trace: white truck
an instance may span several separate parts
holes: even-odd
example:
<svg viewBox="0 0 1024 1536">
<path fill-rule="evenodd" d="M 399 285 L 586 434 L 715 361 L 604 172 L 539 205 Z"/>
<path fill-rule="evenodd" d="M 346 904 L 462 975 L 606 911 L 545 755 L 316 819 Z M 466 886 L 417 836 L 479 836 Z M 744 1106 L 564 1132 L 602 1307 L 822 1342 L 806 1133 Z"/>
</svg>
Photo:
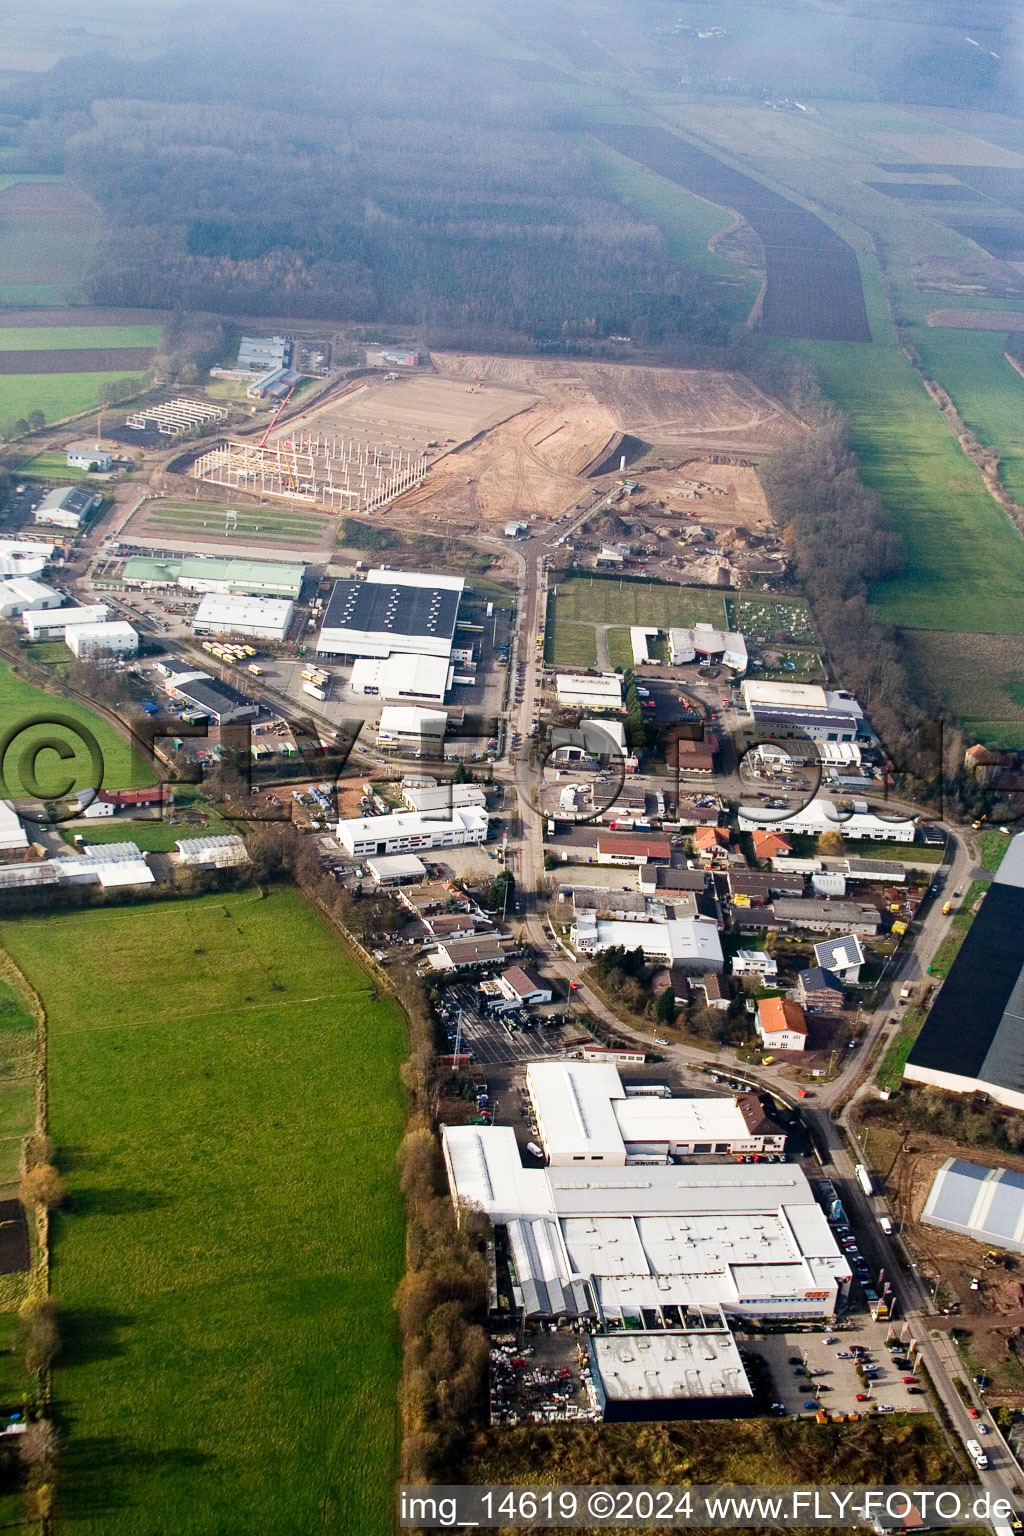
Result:
<svg viewBox="0 0 1024 1536">
<path fill-rule="evenodd" d="M 988 1468 L 989 1464 L 989 1458 L 977 1440 L 970 1439 L 965 1442 L 967 1451 L 978 1470 L 984 1470 Z"/>
<path fill-rule="evenodd" d="M 871 1197 L 874 1193 L 872 1182 L 869 1173 L 864 1164 L 858 1163 L 855 1167 L 855 1174 L 859 1184 L 866 1196 Z"/>
<path fill-rule="evenodd" d="M 908 1004 L 911 998 L 913 989 L 910 982 L 904 984 L 899 993 L 899 1003 L 902 1005 Z"/>
<path fill-rule="evenodd" d="M 891 1219 L 887 1216 L 879 1216 L 879 1224 L 884 1234 L 891 1237 L 893 1231 L 893 1227 Z"/>
</svg>

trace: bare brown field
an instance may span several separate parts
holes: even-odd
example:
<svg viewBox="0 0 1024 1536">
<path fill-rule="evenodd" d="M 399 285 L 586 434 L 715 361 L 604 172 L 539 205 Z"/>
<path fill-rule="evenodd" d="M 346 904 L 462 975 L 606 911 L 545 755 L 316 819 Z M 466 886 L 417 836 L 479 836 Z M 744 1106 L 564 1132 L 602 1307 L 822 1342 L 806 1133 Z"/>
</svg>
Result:
<svg viewBox="0 0 1024 1536">
<path fill-rule="evenodd" d="M 1003 332 L 1008 331 L 1024 330 L 1024 312 L 995 310 L 983 311 L 946 309 L 930 311 L 927 316 L 927 324 L 932 327 Z"/>
<path fill-rule="evenodd" d="M 56 328 L 72 326 L 94 326 L 98 327 L 165 324 L 171 313 L 167 311 L 128 308 L 74 307 L 65 306 L 30 309 L 0 308 L 0 329 L 19 328 Z"/>
<path fill-rule="evenodd" d="M 61 178 L 45 182 L 17 182 L 0 191 L 0 209 L 5 217 L 51 218 L 64 224 L 85 221 L 92 225 L 97 217 L 96 204 L 72 183 Z"/>
<path fill-rule="evenodd" d="M 643 491 L 632 503 L 653 522 L 660 516 L 670 521 L 682 518 L 698 520 L 702 525 L 768 531 L 774 527 L 762 486 L 755 470 L 750 466 L 716 464 L 710 460 L 694 459 L 670 470 L 644 470 L 641 476 Z M 702 481 L 721 488 L 724 495 L 703 494 L 697 501 L 683 494 L 693 481 Z"/>
<path fill-rule="evenodd" d="M 662 451 L 767 452 L 802 430 L 794 419 L 741 375 L 709 370 L 684 370 L 551 360 L 434 353 L 435 366 L 444 377 L 472 382 L 478 388 L 514 389 L 540 398 L 524 412 L 494 428 L 480 441 L 436 464 L 425 487 L 405 497 L 400 506 L 421 506 L 442 521 L 469 522 L 518 516 L 557 517 L 577 502 L 583 477 L 623 432 L 636 435 Z"/>
<path fill-rule="evenodd" d="M 390 448 L 434 460 L 529 407 L 537 397 L 533 392 L 508 387 L 482 388 L 472 381 L 458 382 L 429 371 L 387 382 L 381 377 L 361 380 L 350 390 L 290 419 L 288 423 L 273 438 L 291 437 L 299 424 L 304 432 L 330 436 L 375 447 Z"/>
</svg>

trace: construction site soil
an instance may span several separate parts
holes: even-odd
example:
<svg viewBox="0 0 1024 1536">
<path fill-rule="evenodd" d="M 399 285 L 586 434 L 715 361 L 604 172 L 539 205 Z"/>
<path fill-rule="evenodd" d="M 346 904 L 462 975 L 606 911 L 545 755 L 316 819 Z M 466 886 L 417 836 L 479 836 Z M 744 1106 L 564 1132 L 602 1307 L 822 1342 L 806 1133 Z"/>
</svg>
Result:
<svg viewBox="0 0 1024 1536">
<path fill-rule="evenodd" d="M 740 374 L 716 370 L 694 370 L 435 352 L 432 357 L 441 379 L 486 395 L 492 391 L 513 392 L 520 410 L 435 462 L 423 486 L 406 494 L 396 505 L 397 514 L 416 506 L 426 519 L 474 527 L 485 521 L 522 517 L 557 518 L 578 503 L 585 478 L 614 458 L 613 449 L 624 439 L 640 439 L 663 457 L 680 460 L 696 454 L 754 455 L 771 452 L 803 431 L 802 424 Z"/>
</svg>

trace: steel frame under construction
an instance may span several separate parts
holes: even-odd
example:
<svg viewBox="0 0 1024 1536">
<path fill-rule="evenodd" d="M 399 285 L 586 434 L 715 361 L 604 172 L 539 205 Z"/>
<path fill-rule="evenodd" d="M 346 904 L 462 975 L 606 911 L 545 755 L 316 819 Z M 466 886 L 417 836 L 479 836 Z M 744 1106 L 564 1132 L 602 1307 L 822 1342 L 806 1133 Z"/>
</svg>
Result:
<svg viewBox="0 0 1024 1536">
<path fill-rule="evenodd" d="M 228 440 L 198 457 L 192 470 L 197 479 L 243 491 L 319 505 L 338 510 L 367 513 L 383 506 L 422 480 L 427 468 L 426 459 L 392 447 L 381 448 L 334 437 L 298 433 L 294 438 L 283 438 L 264 446 Z"/>
</svg>

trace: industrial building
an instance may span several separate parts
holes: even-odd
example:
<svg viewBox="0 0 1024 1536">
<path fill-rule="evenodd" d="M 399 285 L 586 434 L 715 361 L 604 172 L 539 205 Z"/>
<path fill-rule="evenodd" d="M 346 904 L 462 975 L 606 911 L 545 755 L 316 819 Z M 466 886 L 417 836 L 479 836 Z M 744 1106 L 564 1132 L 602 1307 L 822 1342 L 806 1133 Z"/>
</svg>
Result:
<svg viewBox="0 0 1024 1536">
<path fill-rule="evenodd" d="M 577 916 L 570 933 L 571 942 L 580 954 L 591 955 L 609 948 L 623 946 L 628 950 L 642 949 L 646 958 L 699 973 L 723 970 L 724 961 L 717 925 L 714 921 L 703 917 L 645 921 L 604 920 L 591 913 L 582 913 Z"/>
<path fill-rule="evenodd" d="M 108 616 L 108 607 L 102 603 L 80 607 L 53 609 L 28 609 L 21 614 L 21 620 L 30 641 L 65 640 L 68 628 L 104 622 Z"/>
<path fill-rule="evenodd" d="M 744 706 L 754 724 L 782 731 L 793 730 L 813 740 L 829 742 L 853 742 L 863 721 L 863 711 L 853 695 L 843 690 L 832 691 L 814 684 L 756 681 L 743 681 L 741 692 Z"/>
<path fill-rule="evenodd" d="M 179 862 L 184 866 L 215 868 L 226 868 L 243 866 L 250 861 L 244 838 L 231 834 L 220 834 L 195 838 L 178 840 L 175 845 Z"/>
<path fill-rule="evenodd" d="M 680 665 L 699 660 L 703 662 L 717 661 L 736 673 L 745 673 L 748 663 L 748 652 L 743 634 L 721 630 L 708 623 L 697 623 L 693 628 L 677 628 L 669 630 L 669 651 L 672 665 Z"/>
<path fill-rule="evenodd" d="M 911 843 L 915 837 L 915 822 L 911 819 L 891 819 L 870 813 L 867 802 L 854 799 L 852 812 L 844 815 L 832 802 L 821 799 L 814 799 L 792 814 L 761 812 L 749 807 L 739 809 L 738 824 L 741 831 L 752 831 L 770 826 L 776 831 L 818 836 L 824 831 L 837 830 L 846 838 Z"/>
<path fill-rule="evenodd" d="M 30 610 L 55 609 L 61 607 L 64 601 L 63 595 L 41 582 L 29 577 L 17 576 L 0 582 L 0 618 L 15 618 Z"/>
<path fill-rule="evenodd" d="M 881 926 L 880 914 L 875 907 L 842 900 L 786 897 L 776 899 L 773 905 L 774 913 L 783 926 L 827 933 L 848 930 L 852 933 L 871 935 L 876 934 Z"/>
<path fill-rule="evenodd" d="M 451 682 L 453 669 L 446 656 L 398 652 L 385 658 L 360 658 L 353 663 L 350 681 L 351 691 L 361 696 L 379 697 L 389 700 L 415 700 L 442 705 Z"/>
<path fill-rule="evenodd" d="M 486 794 L 483 786 L 472 783 L 458 783 L 451 781 L 444 781 L 431 785 L 402 785 L 402 800 L 409 810 L 431 815 L 441 812 L 448 812 L 456 808 L 477 807 L 482 809 L 486 803 Z"/>
<path fill-rule="evenodd" d="M 292 342 L 287 338 L 281 336 L 267 337 L 255 337 L 243 336 L 240 342 L 237 361 L 238 368 L 264 374 L 272 370 L 287 368 L 292 360 Z"/>
<path fill-rule="evenodd" d="M 440 756 L 443 750 L 443 740 L 447 724 L 447 711 L 410 706 L 385 705 L 381 711 L 377 740 L 381 748 L 418 751 L 423 755 Z"/>
<path fill-rule="evenodd" d="M 0 580 L 13 577 L 30 578 L 38 576 L 52 558 L 55 550 L 55 544 L 34 541 L 30 539 L 0 539 Z"/>
<path fill-rule="evenodd" d="M 767 1117 L 755 1093 L 713 1098 L 674 1098 L 666 1088 L 646 1083 L 632 1089 L 624 1087 L 615 1064 L 547 1061 L 528 1065 L 526 1083 L 545 1155 L 550 1166 L 571 1166 L 582 1161 L 617 1167 L 635 1163 L 665 1162 L 680 1156 L 780 1153 L 785 1150 L 786 1130 Z"/>
<path fill-rule="evenodd" d="M 287 637 L 294 613 L 294 602 L 290 600 L 208 593 L 200 601 L 192 622 L 193 632 L 198 635 L 223 634 L 234 634 L 283 642 Z"/>
<path fill-rule="evenodd" d="M 83 522 L 102 505 L 103 496 L 80 487 L 66 488 L 57 487 L 46 494 L 33 513 L 34 523 L 58 526 L 76 533 Z"/>
<path fill-rule="evenodd" d="M 621 678 L 614 674 L 575 674 L 559 672 L 556 676 L 556 690 L 558 702 L 569 707 L 580 707 L 590 709 L 621 709 L 623 699 Z"/>
<path fill-rule="evenodd" d="M 378 886 L 400 885 L 409 882 L 421 882 L 426 878 L 427 872 L 426 867 L 416 855 L 393 855 L 370 858 L 366 862 L 366 868 L 371 877 Z"/>
<path fill-rule="evenodd" d="M 488 831 L 488 814 L 478 806 L 452 808 L 448 814 L 436 813 L 425 815 L 418 812 L 399 812 L 375 817 L 345 819 L 337 823 L 335 834 L 340 844 L 351 857 L 359 858 L 453 847 L 485 842 Z"/>
<path fill-rule="evenodd" d="M 627 1328 L 632 1336 L 685 1326 L 689 1315 L 719 1308 L 737 1318 L 775 1320 L 831 1317 L 852 1274 L 802 1171 L 795 1164 L 737 1164 L 599 1167 L 592 1163 L 525 1169 L 512 1127 L 445 1126 L 441 1137 L 452 1198 L 478 1208 L 506 1232 L 519 1304 L 528 1317 L 588 1317 L 604 1333 Z"/>
<path fill-rule="evenodd" d="M 218 726 L 257 718 L 260 706 L 229 685 L 214 679 L 205 674 L 186 673 L 173 679 L 171 685 L 174 693 L 184 703 L 192 706 Z"/>
<path fill-rule="evenodd" d="M 67 467 L 81 470 L 88 473 L 109 473 L 113 466 L 113 455 L 97 444 L 72 444 L 67 451 Z"/>
<path fill-rule="evenodd" d="M 355 658 L 386 658 L 398 652 L 449 659 L 465 580 L 460 577 L 371 569 L 363 581 L 343 580 L 335 583 L 325 614 L 317 645 L 318 654 Z"/>
<path fill-rule="evenodd" d="M 146 856 L 133 841 L 87 845 L 77 856 L 55 858 L 51 862 L 61 880 L 81 884 L 99 884 L 103 889 L 154 884 L 154 874 L 146 862 Z"/>
<path fill-rule="evenodd" d="M 132 556 L 125 561 L 122 572 L 124 585 L 141 589 L 175 587 L 195 592 L 298 600 L 305 570 L 305 564 L 208 557 L 162 557 Z"/>
<path fill-rule="evenodd" d="M 667 1332 L 652 1331 L 639 1337 L 632 1331 L 588 1335 L 586 1340 L 589 1359 L 591 1397 L 604 1422 L 643 1422 L 697 1418 L 733 1419 L 751 1416 L 759 1411 L 735 1338 L 720 1312 L 696 1309 L 692 1325 Z"/>
<path fill-rule="evenodd" d="M 65 633 L 65 643 L 77 659 L 91 659 L 99 657 L 124 657 L 137 655 L 140 637 L 131 624 L 123 620 L 108 620 L 95 623 L 70 626 Z"/>
<path fill-rule="evenodd" d="M 1024 832 L 1012 839 L 910 1053 L 904 1071 L 904 1079 L 960 1093 L 983 1092 L 1005 1105 L 1024 1110 L 1024 1053 L 1021 1049 L 1024 1017 Z"/>
<path fill-rule="evenodd" d="M 923 1224 L 961 1233 L 981 1243 L 1024 1254 L 1024 1174 L 1006 1169 L 983 1166 L 949 1156 L 937 1171 L 922 1211 Z"/>
<path fill-rule="evenodd" d="M 0 800 L 0 850 L 8 851 L 28 848 L 28 837 L 11 803 L 5 800 Z"/>
</svg>

